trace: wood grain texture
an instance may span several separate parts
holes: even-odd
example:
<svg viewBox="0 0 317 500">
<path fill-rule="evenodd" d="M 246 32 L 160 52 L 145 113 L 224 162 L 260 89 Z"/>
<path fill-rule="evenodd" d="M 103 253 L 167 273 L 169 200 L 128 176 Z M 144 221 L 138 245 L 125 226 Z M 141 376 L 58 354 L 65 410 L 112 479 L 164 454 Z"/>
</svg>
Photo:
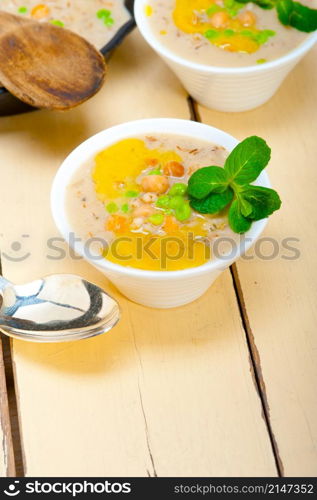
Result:
<svg viewBox="0 0 317 500">
<path fill-rule="evenodd" d="M 251 112 L 236 115 L 223 114 L 199 108 L 199 113 L 202 121 L 223 129 L 240 139 L 255 134 L 264 137 L 272 148 L 273 155 L 268 171 L 274 188 L 278 190 L 283 202 L 282 210 L 271 217 L 264 236 L 276 240 L 280 249 L 278 257 L 270 260 L 258 258 L 250 261 L 240 260 L 237 266 L 253 347 L 259 370 L 263 377 L 273 431 L 278 444 L 280 456 L 286 476 L 315 476 L 317 472 L 317 365 L 316 306 L 317 258 L 314 245 L 317 239 L 316 202 L 316 168 L 317 146 L 316 138 L 317 118 L 317 69 L 316 64 L 317 46 L 291 74 L 274 98 L 264 106 Z M 284 259 L 295 254 L 291 251 L 283 248 L 284 238 L 295 238 L 299 240 L 289 244 L 300 250 L 300 257 L 295 260 Z M 262 244 L 262 253 L 269 256 L 272 252 L 272 242 Z"/>
<path fill-rule="evenodd" d="M 40 108 L 59 110 L 69 109 L 83 103 L 97 92 L 103 83 L 105 75 L 105 62 L 103 57 L 95 47 L 83 38 L 69 30 L 60 28 L 48 23 L 41 23 L 0 11 L 0 79 L 3 85 L 15 96 L 26 104 Z"/>
<path fill-rule="evenodd" d="M 4 361 L 2 339 L 0 335 L 0 445 L 0 477 L 15 476 L 16 469 L 15 466 L 14 452 L 13 448 L 11 427 L 8 402 L 8 397 Z"/>
<path fill-rule="evenodd" d="M 90 340 L 60 345 L 36 345 L 14 340 L 14 358 L 26 475 L 122 476 L 171 475 L 251 476 L 276 475 L 276 469 L 259 398 L 250 371 L 249 356 L 230 273 L 224 273 L 204 297 L 189 306 L 170 311 L 151 310 L 130 302 L 118 294 L 97 271 L 82 261 L 67 256 L 62 260 L 47 258 L 47 239 L 57 235 L 50 215 L 49 196 L 51 181 L 61 161 L 78 143 L 99 130 L 130 119 L 161 116 L 189 118 L 185 93 L 175 78 L 135 32 L 112 58 L 108 85 L 88 103 L 66 114 L 41 112 L 1 120 L 0 146 L 4 165 L 0 188 L 1 212 L 7 214 L 2 227 L 3 270 L 7 278 L 19 282 L 54 272 L 76 272 L 110 290 L 120 301 L 123 311 L 122 321 L 111 333 Z M 11 260 L 24 253 L 31 255 L 18 263 Z M 20 250 L 10 245 L 16 240 L 23 246 Z M 60 246 L 68 252 L 66 244 Z"/>
</svg>

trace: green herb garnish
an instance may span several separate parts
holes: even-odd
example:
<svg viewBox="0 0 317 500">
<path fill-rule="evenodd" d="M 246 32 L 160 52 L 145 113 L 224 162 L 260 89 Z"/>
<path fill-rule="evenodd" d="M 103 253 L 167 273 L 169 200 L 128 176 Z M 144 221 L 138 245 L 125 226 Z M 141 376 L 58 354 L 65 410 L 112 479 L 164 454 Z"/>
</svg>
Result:
<svg viewBox="0 0 317 500">
<path fill-rule="evenodd" d="M 203 35 L 210 40 L 216 39 L 219 35 L 224 35 L 228 37 L 238 34 L 251 39 L 259 45 L 263 45 L 267 42 L 269 38 L 276 35 L 276 32 L 271 30 L 261 30 L 257 32 L 245 29 L 240 31 L 236 31 L 231 29 L 218 30 L 214 29 L 208 29 Z"/>
<path fill-rule="evenodd" d="M 129 204 L 127 203 L 123 204 L 121 207 L 121 211 L 124 213 L 128 213 L 130 210 Z"/>
<path fill-rule="evenodd" d="M 213 14 L 222 10 L 222 8 L 216 4 L 213 4 L 212 6 L 207 9 L 206 8 L 206 13 L 208 16 L 212 16 Z"/>
<path fill-rule="evenodd" d="M 211 29 L 207 30 L 204 34 L 205 37 L 209 39 L 213 39 L 218 37 L 220 33 L 220 32 L 215 29 Z"/>
<path fill-rule="evenodd" d="M 118 206 L 115 202 L 111 202 L 106 205 L 106 209 L 108 212 L 108 213 L 112 214 L 118 211 Z"/>
<path fill-rule="evenodd" d="M 267 59 L 263 58 L 259 59 L 255 62 L 258 64 L 263 64 L 267 62 Z"/>
<path fill-rule="evenodd" d="M 283 25 L 292 27 L 303 32 L 314 32 L 317 28 L 317 9 L 313 9 L 293 0 L 251 0 L 254 3 L 264 9 L 269 9 L 276 8 L 279 20 Z M 243 4 L 248 3 L 250 0 L 237 0 Z"/>
<path fill-rule="evenodd" d="M 265 29 L 267 30 L 262 30 L 258 32 L 255 36 L 255 39 L 259 45 L 263 45 L 263 44 L 267 43 L 268 39 L 271 37 L 276 35 L 276 32 L 272 30 L 269 30 Z"/>
<path fill-rule="evenodd" d="M 241 3 L 245 4 L 250 2 L 254 3 L 264 9 L 268 9 L 267 10 L 274 8 L 277 0 L 236 0 L 240 3 Z"/>
<path fill-rule="evenodd" d="M 139 195 L 139 191 L 133 190 L 128 190 L 127 192 L 126 190 L 125 197 L 131 198 L 134 198 L 138 196 Z"/>
<path fill-rule="evenodd" d="M 106 26 L 112 26 L 114 23 L 114 19 L 113 19 L 111 11 L 107 9 L 100 9 L 96 14 L 98 19 L 104 20 L 103 21 Z"/>
<path fill-rule="evenodd" d="M 231 17 L 235 17 L 241 9 L 242 8 L 241 3 L 235 0 L 224 0 L 224 7 L 225 9 Z"/>
<path fill-rule="evenodd" d="M 27 7 L 23 6 L 22 6 L 18 8 L 18 13 L 22 14 L 26 14 L 28 11 Z"/>
<path fill-rule="evenodd" d="M 54 25 L 61 27 L 64 27 L 64 23 L 62 21 L 55 19 L 54 20 L 50 20 L 49 22 Z"/>
<path fill-rule="evenodd" d="M 204 167 L 198 170 L 189 178 L 188 191 L 191 207 L 200 213 L 209 214 L 217 213 L 230 205 L 228 217 L 230 227 L 234 232 L 242 234 L 248 230 L 253 222 L 267 217 L 280 208 L 281 202 L 278 194 L 275 190 L 259 186 L 254 186 L 250 184 L 256 180 L 261 172 L 269 162 L 271 154 L 271 150 L 262 138 L 255 136 L 251 136 L 240 143 L 235 147 L 228 157 L 223 168 L 216 166 Z"/>
<path fill-rule="evenodd" d="M 150 222 L 154 225 L 158 226 L 162 224 L 164 221 L 164 215 L 160 213 L 155 213 L 148 217 L 149 222 Z"/>
<path fill-rule="evenodd" d="M 160 168 L 154 168 L 156 169 L 151 169 L 153 170 L 149 171 L 147 175 L 161 175 L 162 173 Z"/>
<path fill-rule="evenodd" d="M 300 31 L 307 32 L 311 32 L 317 30 L 317 9 L 312 9 L 297 2 L 290 0 L 278 0 L 276 7 L 278 15 L 279 21 L 284 25 L 293 27 Z"/>
</svg>

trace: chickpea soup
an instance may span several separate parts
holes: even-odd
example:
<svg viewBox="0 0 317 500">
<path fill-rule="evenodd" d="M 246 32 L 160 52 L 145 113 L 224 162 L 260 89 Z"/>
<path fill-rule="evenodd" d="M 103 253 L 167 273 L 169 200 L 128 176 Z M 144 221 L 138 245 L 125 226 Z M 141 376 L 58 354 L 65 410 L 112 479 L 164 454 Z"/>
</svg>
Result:
<svg viewBox="0 0 317 500">
<path fill-rule="evenodd" d="M 265 9 L 253 3 L 240 3 L 234 0 L 149 0 L 145 9 L 145 15 L 155 35 L 165 47 L 181 57 L 200 64 L 225 67 L 236 67 L 260 64 L 271 61 L 284 55 L 298 46 L 307 37 L 307 33 L 288 26 L 284 26 L 279 20 L 275 8 Z M 302 0 L 302 4 L 311 8 L 317 8 L 317 0 Z"/>
<path fill-rule="evenodd" d="M 122 25 L 126 23 L 130 18 L 130 16 L 124 5 L 123 0 L 49 0 L 45 1 L 31 0 L 1 0 L 1 9 L 10 13 L 20 15 L 41 22 L 49 22 L 56 25 L 67 28 L 84 37 L 99 49 L 107 44 Z"/>
<path fill-rule="evenodd" d="M 187 194 L 187 183 L 190 176 L 201 167 L 213 165 L 223 166 L 228 154 L 224 148 L 218 145 L 184 136 L 169 134 L 150 135 L 123 139 L 100 152 L 89 162 L 79 167 L 67 188 L 66 205 L 68 220 L 76 235 L 85 243 L 86 251 L 96 256 L 124 266 L 147 270 L 179 270 L 202 265 L 214 256 L 211 245 L 223 235 L 236 239 L 237 235 L 229 228 L 227 215 L 225 211 L 210 215 L 201 214 L 191 208 Z M 219 253 L 226 251 L 224 247 Z"/>
</svg>

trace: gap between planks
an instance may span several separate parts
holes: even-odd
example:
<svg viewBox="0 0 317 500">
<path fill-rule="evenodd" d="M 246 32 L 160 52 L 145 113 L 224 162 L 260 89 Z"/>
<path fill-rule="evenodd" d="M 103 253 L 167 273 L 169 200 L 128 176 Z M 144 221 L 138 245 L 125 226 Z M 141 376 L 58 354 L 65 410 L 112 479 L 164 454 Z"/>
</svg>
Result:
<svg viewBox="0 0 317 500">
<path fill-rule="evenodd" d="M 278 476 L 283 478 L 284 474 L 283 464 L 281 459 L 277 442 L 273 430 L 270 418 L 270 412 L 262 370 L 260 357 L 254 340 L 254 336 L 251 329 L 237 269 L 234 263 L 230 268 L 234 289 L 249 352 L 250 360 L 250 367 L 256 389 L 261 403 L 262 411 L 262 415 L 265 422 L 276 466 Z M 9 420 L 10 425 L 5 427 L 7 442 L 12 445 L 11 454 L 14 458 L 8 466 L 8 475 L 20 477 L 24 477 L 24 466 L 21 435 L 14 378 L 14 372 L 11 351 L 10 339 L 3 335 L 2 341 L 5 375 L 5 384 L 7 393 Z M 196 104 L 191 97 L 188 97 L 188 104 L 190 119 L 193 121 L 201 122 L 197 109 Z M 1 267 L 1 257 L 0 260 L 0 275 L 2 274 Z"/>
<path fill-rule="evenodd" d="M 237 267 L 234 263 L 230 268 L 230 270 L 235 294 L 244 332 L 249 353 L 251 375 L 252 375 L 256 390 L 260 399 L 262 410 L 262 416 L 264 420 L 268 434 L 275 463 L 278 476 L 280 477 L 284 477 L 284 470 L 283 463 L 281 458 L 277 441 L 275 437 L 270 417 L 270 410 L 266 391 L 266 387 L 261 366 L 261 361 L 258 349 L 255 343 L 254 335 L 251 328 L 243 293 L 238 273 Z M 187 99 L 189 109 L 190 119 L 197 122 L 203 123 L 199 115 L 197 108 L 197 103 L 189 95 Z"/>
<path fill-rule="evenodd" d="M 6 440 L 7 446 L 7 476 L 12 477 L 25 477 L 24 468 L 22 446 L 20 427 L 18 413 L 17 400 L 14 377 L 14 372 L 11 351 L 11 345 L 10 338 L 0 332 L 1 338 L 1 344 L 2 351 L 0 354 L 3 358 L 4 381 L 2 381 L 3 387 L 3 392 L 5 392 L 5 402 L 3 396 L 1 399 L 1 404 L 0 409 L 1 413 L 1 421 L 3 428 L 4 440 Z M 0 256 L 0 276 L 2 276 L 1 255 Z M 6 418 L 9 422 L 5 422 Z"/>
</svg>

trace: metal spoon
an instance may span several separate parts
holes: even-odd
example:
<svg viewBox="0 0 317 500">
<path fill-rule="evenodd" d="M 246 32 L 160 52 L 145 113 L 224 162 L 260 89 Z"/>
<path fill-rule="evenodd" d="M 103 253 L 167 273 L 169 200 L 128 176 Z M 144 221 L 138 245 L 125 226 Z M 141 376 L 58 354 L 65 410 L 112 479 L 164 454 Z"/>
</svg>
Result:
<svg viewBox="0 0 317 500">
<path fill-rule="evenodd" d="M 120 320 L 120 310 L 117 302 L 97 286 L 75 275 L 65 274 L 56 274 L 22 285 L 15 285 L 0 276 L 0 331 L 12 337 L 35 342 L 59 342 L 77 340 L 95 336 L 110 330 Z"/>
<path fill-rule="evenodd" d="M 104 58 L 98 50 L 82 37 L 66 29 L 55 26 L 49 23 L 42 23 L 0 11 L 0 81 L 12 94 L 22 101 L 34 107 L 63 110 L 71 108 L 83 102 L 92 96 L 98 91 L 104 80 L 106 68 Z"/>
</svg>

